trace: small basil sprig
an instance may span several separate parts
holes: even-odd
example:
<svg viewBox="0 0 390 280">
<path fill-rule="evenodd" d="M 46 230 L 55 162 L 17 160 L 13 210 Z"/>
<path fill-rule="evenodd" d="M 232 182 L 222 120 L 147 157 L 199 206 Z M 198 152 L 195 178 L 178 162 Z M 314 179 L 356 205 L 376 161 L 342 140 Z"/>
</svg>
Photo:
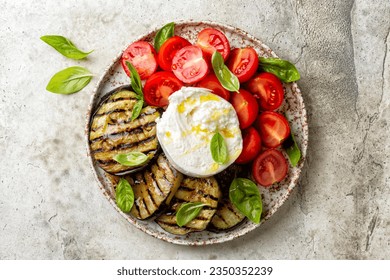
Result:
<svg viewBox="0 0 390 280">
<path fill-rule="evenodd" d="M 216 132 L 213 136 L 210 143 L 210 149 L 212 157 L 215 162 L 219 164 L 225 164 L 228 160 L 229 158 L 228 153 L 228 149 L 225 141 L 222 135 L 218 132 Z"/>
<path fill-rule="evenodd" d="M 205 205 L 204 203 L 200 202 L 190 202 L 188 203 L 183 203 L 178 210 L 176 214 L 176 221 L 177 225 L 181 227 L 187 224 L 198 216 L 200 212 Z"/>
<path fill-rule="evenodd" d="M 217 51 L 215 51 L 212 56 L 211 60 L 213 69 L 216 76 L 223 87 L 228 90 L 238 92 L 240 85 L 238 78 L 234 75 L 224 63 L 224 61 L 222 55 Z"/>
<path fill-rule="evenodd" d="M 56 35 L 46 35 L 41 37 L 40 38 L 40 39 L 52 47 L 56 50 L 63 55 L 68 58 L 79 60 L 84 58 L 88 56 L 94 50 L 87 52 L 85 52 L 80 50 L 68 39 L 62 36 Z"/>
<path fill-rule="evenodd" d="M 144 100 L 138 100 L 135 104 L 133 108 L 132 115 L 131 119 L 132 121 L 136 119 L 140 114 L 144 104 Z"/>
<path fill-rule="evenodd" d="M 113 159 L 122 165 L 131 167 L 135 167 L 140 166 L 146 163 L 149 159 L 149 157 L 143 153 L 141 152 L 128 152 L 130 153 L 122 154 L 118 154 L 113 157 Z"/>
<path fill-rule="evenodd" d="M 259 65 L 261 70 L 271 73 L 275 75 L 281 80 L 288 83 L 291 82 L 296 81 L 300 79 L 300 75 L 298 71 L 294 65 L 288 61 L 277 58 L 271 58 L 259 57 L 259 61 L 260 63 Z"/>
<path fill-rule="evenodd" d="M 237 209 L 254 223 L 259 223 L 262 211 L 262 201 L 260 193 L 256 184 L 250 180 L 245 178 L 235 178 L 232 182 L 229 189 L 229 197 L 231 201 Z"/>
<path fill-rule="evenodd" d="M 301 152 L 298 146 L 292 133 L 291 133 L 289 137 L 284 141 L 282 145 L 286 152 L 289 158 L 291 164 L 294 168 L 297 165 L 301 157 Z"/>
<path fill-rule="evenodd" d="M 46 88 L 48 91 L 59 94 L 71 94 L 79 91 L 85 87 L 89 83 L 93 76 L 87 69 L 79 66 L 74 66 L 65 69 L 55 74 L 51 79 L 48 84 Z"/>
<path fill-rule="evenodd" d="M 116 203 L 119 208 L 124 212 L 126 213 L 130 212 L 131 208 L 133 207 L 134 201 L 134 194 L 133 190 L 131 186 L 127 180 L 123 178 L 121 178 L 116 188 Z"/>
<path fill-rule="evenodd" d="M 174 35 L 174 28 L 175 26 L 174 21 L 163 26 L 156 34 L 154 41 L 154 46 L 156 51 L 158 52 L 163 43 L 168 39 Z"/>
<path fill-rule="evenodd" d="M 126 61 L 126 64 L 129 69 L 131 74 L 130 78 L 131 82 L 131 86 L 134 91 L 139 99 L 143 98 L 142 84 L 141 81 L 140 77 L 135 67 L 128 61 Z"/>
<path fill-rule="evenodd" d="M 137 71 L 133 65 L 128 61 L 125 62 L 130 71 L 131 75 L 130 77 L 131 81 L 131 86 L 134 91 L 137 95 L 136 97 L 138 100 L 134 106 L 132 111 L 132 115 L 131 120 L 134 120 L 139 116 L 144 104 L 144 100 L 142 88 L 142 85 L 140 77 Z"/>
</svg>

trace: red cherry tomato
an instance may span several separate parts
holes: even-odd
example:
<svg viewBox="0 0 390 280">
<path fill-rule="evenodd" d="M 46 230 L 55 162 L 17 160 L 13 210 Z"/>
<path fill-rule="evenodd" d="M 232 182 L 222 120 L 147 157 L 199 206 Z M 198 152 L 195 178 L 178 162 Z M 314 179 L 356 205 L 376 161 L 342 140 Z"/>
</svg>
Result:
<svg viewBox="0 0 390 280">
<path fill-rule="evenodd" d="M 172 66 L 171 68 L 176 77 L 183 82 L 189 84 L 198 82 L 206 76 L 208 72 L 208 66 L 206 62 L 203 58 L 201 49 L 196 46 L 187 46 L 177 51 L 172 61 Z"/>
<path fill-rule="evenodd" d="M 230 45 L 225 35 L 220 31 L 216 29 L 212 28 L 206 28 L 199 32 L 197 41 L 196 45 L 200 47 L 208 61 L 211 59 L 212 54 L 216 51 L 220 52 L 224 60 L 226 60 L 230 52 Z"/>
<path fill-rule="evenodd" d="M 256 121 L 255 125 L 259 132 L 262 140 L 262 143 L 265 147 L 272 148 L 278 147 L 290 134 L 290 129 L 289 124 L 285 117 L 278 113 L 270 111 L 265 111 L 259 115 Z"/>
<path fill-rule="evenodd" d="M 271 186 L 273 184 L 282 181 L 286 176 L 288 169 L 288 165 L 286 159 L 280 151 L 273 149 L 268 149 L 259 155 L 254 161 L 252 165 L 252 175 L 256 182 L 261 185 L 265 187 Z"/>
<path fill-rule="evenodd" d="M 236 48 L 232 50 L 229 59 L 227 63 L 228 68 L 235 74 L 241 83 L 248 81 L 255 73 L 258 67 L 258 56 L 256 52 L 253 48 L 247 47 L 249 48 Z"/>
<path fill-rule="evenodd" d="M 231 92 L 231 102 L 237 114 L 239 121 L 241 130 L 248 127 L 255 121 L 258 114 L 258 105 L 256 99 L 247 91 L 243 89 L 240 89 L 238 94 L 237 92 Z"/>
<path fill-rule="evenodd" d="M 177 79 L 173 73 L 165 71 L 161 71 L 154 74 L 146 81 L 143 92 L 144 92 L 144 97 L 147 104 L 154 106 L 158 106 L 162 107 L 168 105 L 168 97 L 174 92 L 180 89 L 184 85 L 181 81 Z"/>
<path fill-rule="evenodd" d="M 121 59 L 121 63 L 124 70 L 128 76 L 131 76 L 130 72 L 125 62 L 125 61 L 129 61 L 136 69 L 139 75 L 142 80 L 146 79 L 152 75 L 156 70 L 158 65 L 155 57 L 156 53 L 154 49 L 148 42 L 144 41 L 139 41 L 130 45 L 123 53 Z"/>
<path fill-rule="evenodd" d="M 212 90 L 214 94 L 215 94 L 225 99 L 225 100 L 229 100 L 230 98 L 230 92 L 223 87 L 216 76 L 212 73 L 210 73 L 198 83 L 198 87 L 206 88 Z"/>
<path fill-rule="evenodd" d="M 163 43 L 158 53 L 158 63 L 161 68 L 166 71 L 171 71 L 172 61 L 173 58 L 177 51 L 186 46 L 192 45 L 191 44 L 191 43 L 185 39 L 181 37 L 177 36 L 173 36 Z"/>
<path fill-rule="evenodd" d="M 264 110 L 275 110 L 280 107 L 283 101 L 284 95 L 283 85 L 278 78 L 274 75 L 270 73 L 265 72 L 257 75 L 248 82 L 247 88 L 254 96 L 258 101 L 260 108 Z"/>
<path fill-rule="evenodd" d="M 258 154 L 260 152 L 261 146 L 261 139 L 257 131 L 252 127 L 250 127 L 242 131 L 243 141 L 243 149 L 240 155 L 236 160 L 235 162 L 239 164 L 244 164 L 248 163 L 254 159 Z"/>
</svg>

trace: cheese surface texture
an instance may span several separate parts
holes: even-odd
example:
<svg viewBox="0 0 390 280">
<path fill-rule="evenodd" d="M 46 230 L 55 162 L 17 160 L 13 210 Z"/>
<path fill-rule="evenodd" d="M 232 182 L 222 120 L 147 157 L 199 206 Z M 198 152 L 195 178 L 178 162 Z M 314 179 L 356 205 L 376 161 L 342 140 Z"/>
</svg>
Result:
<svg viewBox="0 0 390 280">
<path fill-rule="evenodd" d="M 179 171 L 187 175 L 195 177 L 207 177 L 219 173 L 233 163 L 241 153 L 242 149 L 242 137 L 238 119 L 235 111 L 232 105 L 224 99 L 203 88 L 183 87 L 180 90 L 172 94 L 169 98 L 169 106 L 160 119 L 157 120 L 157 136 L 163 150 L 172 165 Z M 219 132 L 223 137 L 227 145 L 229 158 L 226 164 L 219 164 L 214 161 L 211 154 L 210 145 L 211 139 L 216 132 Z"/>
</svg>

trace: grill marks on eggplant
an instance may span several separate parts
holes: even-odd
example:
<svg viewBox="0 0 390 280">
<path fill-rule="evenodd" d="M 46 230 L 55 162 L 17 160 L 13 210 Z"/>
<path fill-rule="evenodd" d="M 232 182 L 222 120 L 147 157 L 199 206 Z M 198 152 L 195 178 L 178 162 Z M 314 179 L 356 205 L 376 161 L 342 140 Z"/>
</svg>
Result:
<svg viewBox="0 0 390 280">
<path fill-rule="evenodd" d="M 111 140 L 113 139 L 107 139 L 95 146 L 96 148 L 94 151 L 95 159 L 102 163 L 117 163 L 112 159 L 114 155 L 120 153 L 127 153 L 133 151 L 137 151 L 145 153 L 156 148 L 155 142 L 156 138 L 154 134 L 149 136 L 144 136 L 137 139 L 133 139 L 133 142 L 126 143 L 123 139 L 127 139 L 132 137 L 125 137 L 117 139 Z"/>
<path fill-rule="evenodd" d="M 180 185 L 183 175 L 174 169 L 163 154 L 160 154 L 155 163 L 145 170 L 134 175 L 132 181 L 133 181 L 132 186 L 134 192 L 135 200 L 134 206 L 131 210 L 131 214 L 139 219 L 146 219 L 153 215 L 159 208 L 172 192 L 174 193 Z"/>
<path fill-rule="evenodd" d="M 217 182 L 214 177 L 204 178 L 197 178 L 187 177 L 183 180 L 181 185 L 175 194 L 175 198 L 187 202 L 202 202 L 207 205 L 213 208 L 217 208 L 219 198 L 221 197 L 221 193 Z"/>
<path fill-rule="evenodd" d="M 218 184 L 214 177 L 204 178 L 196 178 L 186 177 L 182 182 L 175 194 L 173 199 L 173 203 L 170 209 L 157 218 L 156 221 L 163 229 L 173 234 L 177 234 L 181 235 L 195 231 L 201 231 L 205 229 L 211 220 L 216 211 L 221 194 Z M 186 225 L 182 227 L 179 227 L 176 222 L 176 212 L 182 204 L 189 202 L 202 202 L 207 205 L 200 212 L 198 216 Z"/>
<path fill-rule="evenodd" d="M 210 223 L 210 227 L 211 229 L 220 230 L 224 230 L 229 229 L 237 225 L 242 222 L 245 218 L 245 216 L 233 205 L 229 199 L 224 199 L 220 205 L 219 205 L 217 210 Z"/>
<path fill-rule="evenodd" d="M 172 206 L 172 208 L 175 212 L 169 214 L 163 214 L 156 219 L 157 223 L 165 230 L 170 233 L 179 235 L 183 235 L 192 232 L 198 231 L 202 231 L 206 228 L 215 212 L 215 209 L 211 210 L 207 209 L 202 209 L 198 216 L 183 227 L 179 227 L 176 223 L 176 218 L 175 213 L 177 211 L 180 206 L 180 203 L 177 203 Z"/>
<path fill-rule="evenodd" d="M 140 168 L 138 167 L 130 167 L 122 165 L 113 160 L 113 157 L 118 154 L 136 151 L 145 153 L 151 159 L 153 158 L 158 149 L 159 145 L 156 136 L 156 119 L 161 115 L 161 111 L 157 107 L 148 106 L 142 109 L 139 117 L 132 121 L 131 119 L 133 107 L 137 101 L 136 94 L 128 90 L 122 90 L 113 94 L 106 100 L 102 104 L 93 117 L 89 138 L 92 155 L 99 164 L 102 169 L 109 173 L 116 174 L 120 174 L 124 172 Z"/>
<path fill-rule="evenodd" d="M 131 117 L 132 111 L 128 111 L 120 113 L 116 112 L 110 114 L 97 117 L 95 125 L 96 126 L 92 125 L 92 129 L 90 135 L 90 140 L 95 142 L 100 139 L 106 134 L 114 135 L 123 134 L 136 134 L 144 130 L 151 130 L 155 126 L 156 112 L 159 117 L 160 113 L 155 107 L 147 106 L 141 110 L 140 116 L 135 120 L 131 122 Z M 134 103 L 131 108 L 133 109 Z"/>
</svg>

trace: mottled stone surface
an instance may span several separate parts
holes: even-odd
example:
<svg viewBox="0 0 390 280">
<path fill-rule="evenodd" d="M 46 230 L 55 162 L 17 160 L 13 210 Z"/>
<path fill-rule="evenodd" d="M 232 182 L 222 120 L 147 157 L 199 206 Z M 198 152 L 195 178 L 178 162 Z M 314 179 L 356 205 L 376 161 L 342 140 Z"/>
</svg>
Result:
<svg viewBox="0 0 390 280">
<path fill-rule="evenodd" d="M 269 1 L 138 1 L 20 1 L 0 0 L 0 155 L 0 259 L 282 259 L 390 259 L 390 165 L 389 161 L 390 149 L 390 57 L 389 53 L 390 1 L 321 1 L 311 0 Z M 68 96 L 55 95 L 45 91 L 46 84 L 52 75 L 61 69 L 74 65 L 84 65 L 98 76 L 125 44 L 144 33 L 169 21 L 186 19 L 211 20 L 236 26 L 247 31 L 265 42 L 281 57 L 296 63 L 302 77 L 299 82 L 308 111 L 310 131 L 308 157 L 299 185 L 285 205 L 263 226 L 242 238 L 223 244 L 204 247 L 186 247 L 169 244 L 148 236 L 130 225 L 116 212 L 99 191 L 87 159 L 84 138 L 85 115 L 96 78 L 81 92 Z M 61 34 L 73 40 L 76 45 L 85 50 L 95 49 L 86 61 L 72 61 L 63 57 L 38 39 L 44 34 Z"/>
</svg>

